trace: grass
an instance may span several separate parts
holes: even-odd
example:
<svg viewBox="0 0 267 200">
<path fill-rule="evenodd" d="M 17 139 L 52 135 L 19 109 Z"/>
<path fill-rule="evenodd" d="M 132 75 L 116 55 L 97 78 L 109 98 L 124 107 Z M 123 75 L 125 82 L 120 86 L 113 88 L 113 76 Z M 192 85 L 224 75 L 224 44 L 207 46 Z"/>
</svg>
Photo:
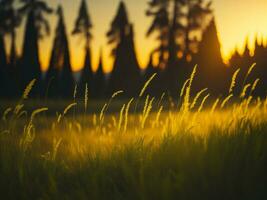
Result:
<svg viewBox="0 0 267 200">
<path fill-rule="evenodd" d="M 145 199 L 267 199 L 267 192 L 266 188 L 267 178 L 267 99 L 258 99 L 251 96 L 254 89 L 253 84 L 245 82 L 242 95 L 233 93 L 237 74 L 234 75 L 229 91 L 229 95 L 215 99 L 209 99 L 208 89 L 204 89 L 194 96 L 190 93 L 197 67 L 184 85 L 178 103 L 164 100 L 164 93 L 160 99 L 146 95 L 146 89 L 156 74 L 150 78 L 141 91 L 139 96 L 128 101 L 117 101 L 118 96 L 124 93 L 118 90 L 107 103 L 102 102 L 97 111 L 91 111 L 90 100 L 86 91 L 84 101 L 80 102 L 76 101 L 75 94 L 73 102 L 59 102 L 56 114 L 51 108 L 49 103 L 41 104 L 35 104 L 29 109 L 30 100 L 27 100 L 34 82 L 24 92 L 23 97 L 17 104 L 8 106 L 3 112 L 0 124 L 0 185 L 1 199 Z"/>
</svg>

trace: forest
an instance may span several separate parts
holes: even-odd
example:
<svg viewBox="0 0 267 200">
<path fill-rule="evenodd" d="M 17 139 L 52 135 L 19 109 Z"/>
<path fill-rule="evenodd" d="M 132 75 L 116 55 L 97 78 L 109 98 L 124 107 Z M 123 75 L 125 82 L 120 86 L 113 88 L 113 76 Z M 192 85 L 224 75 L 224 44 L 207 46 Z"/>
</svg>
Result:
<svg viewBox="0 0 267 200">
<path fill-rule="evenodd" d="M 136 54 L 134 25 L 128 17 L 127 6 L 123 1 L 120 2 L 106 34 L 108 46 L 113 48 L 109 55 L 113 57 L 113 70 L 109 75 L 103 72 L 103 59 L 100 52 L 99 65 L 96 73 L 92 69 L 92 52 L 99 51 L 90 46 L 94 38 L 92 34 L 93 25 L 87 8 L 91 1 L 82 0 L 77 14 L 77 18 L 73 20 L 73 33 L 67 33 L 64 17 L 64 11 L 61 5 L 54 11 L 45 0 L 21 0 L 18 8 L 16 0 L 1 0 L 0 7 L 0 80 L 1 98 L 17 98 L 29 82 L 36 78 L 37 82 L 32 93 L 32 97 L 42 97 L 64 99 L 72 97 L 74 89 L 78 88 L 78 96 L 84 96 L 84 90 L 89 90 L 91 97 L 97 99 L 105 99 L 118 90 L 123 90 L 128 97 L 137 95 L 141 87 L 149 77 L 156 73 L 160 80 L 151 86 L 150 93 L 158 96 L 167 91 L 171 97 L 177 96 L 177 91 L 183 84 L 195 65 L 198 64 L 198 73 L 193 91 L 208 87 L 213 95 L 222 95 L 227 93 L 228 84 L 233 74 L 239 69 L 240 80 L 244 79 L 246 72 L 253 63 L 258 63 L 250 80 L 259 79 L 257 90 L 254 91 L 254 95 L 264 97 L 266 92 L 267 71 L 265 57 L 267 50 L 264 38 L 256 37 L 255 46 L 255 52 L 251 52 L 247 44 L 244 52 L 235 51 L 227 64 L 223 62 L 220 43 L 216 26 L 216 20 L 212 6 L 212 1 L 196 0 L 149 0 L 144 17 L 151 18 L 151 25 L 147 29 L 147 37 L 152 37 L 159 46 L 150 53 L 150 59 L 145 70 L 141 70 Z M 57 21 L 52 51 L 50 56 L 49 67 L 46 72 L 42 72 L 40 64 L 40 53 L 39 41 L 50 33 L 50 26 L 47 15 L 56 15 Z M 74 76 L 70 60 L 69 37 L 80 37 L 83 42 L 85 51 L 84 64 L 78 80 Z M 21 55 L 18 55 L 17 50 L 16 36 L 17 30 L 22 24 L 25 18 L 24 37 Z M 10 52 L 7 52 L 4 37 L 11 37 L 11 45 Z M 234 92 L 240 94 L 241 86 Z"/>
</svg>

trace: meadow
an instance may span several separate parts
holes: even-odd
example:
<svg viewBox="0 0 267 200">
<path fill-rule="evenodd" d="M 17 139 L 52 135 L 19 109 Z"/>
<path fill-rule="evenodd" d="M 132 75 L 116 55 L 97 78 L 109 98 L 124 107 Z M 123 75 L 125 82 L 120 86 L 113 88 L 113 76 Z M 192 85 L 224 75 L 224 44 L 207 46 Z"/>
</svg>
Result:
<svg viewBox="0 0 267 200">
<path fill-rule="evenodd" d="M 0 129 L 0 185 L 1 199 L 145 199 L 267 199 L 266 185 L 267 181 L 267 99 L 256 98 L 252 95 L 259 80 L 252 83 L 245 83 L 242 92 L 238 95 L 234 95 L 233 91 L 236 86 L 236 79 L 238 71 L 233 75 L 232 81 L 229 85 L 229 95 L 215 99 L 211 99 L 207 89 L 200 90 L 196 95 L 192 95 L 191 89 L 197 69 L 196 67 L 182 88 L 177 101 L 169 98 L 164 94 L 159 98 L 155 98 L 147 94 L 146 90 L 157 75 L 155 73 L 145 84 L 138 97 L 125 101 L 117 99 L 123 95 L 123 91 L 118 91 L 106 102 L 91 102 L 87 90 L 82 101 L 75 98 L 70 102 L 58 102 L 56 108 L 51 108 L 54 102 L 34 102 L 30 100 L 30 92 L 34 85 L 35 79 L 30 83 L 17 103 L 2 103 L 7 107 L 3 109 Z M 253 65 L 249 70 L 246 77 L 252 73 Z"/>
</svg>

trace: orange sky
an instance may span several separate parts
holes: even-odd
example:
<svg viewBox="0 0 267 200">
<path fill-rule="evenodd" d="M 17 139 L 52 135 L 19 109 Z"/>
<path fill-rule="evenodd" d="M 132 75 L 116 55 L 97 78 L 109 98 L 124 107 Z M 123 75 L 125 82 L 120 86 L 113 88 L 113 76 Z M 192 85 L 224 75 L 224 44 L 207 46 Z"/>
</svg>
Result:
<svg viewBox="0 0 267 200">
<path fill-rule="evenodd" d="M 263 36 L 267 36 L 267 0 L 214 0 L 213 9 L 214 7 L 219 34 L 222 47 L 221 50 L 224 58 L 226 61 L 232 51 L 237 45 L 241 52 L 247 35 L 249 36 L 251 47 L 253 48 L 252 41 L 256 33 Z M 110 71 L 112 66 L 112 59 L 110 56 L 110 49 L 107 45 L 106 33 L 109 28 L 109 25 L 115 14 L 120 0 L 87 0 L 88 4 L 88 8 L 91 16 L 94 27 L 92 31 L 94 37 L 91 45 L 92 51 L 94 69 L 97 67 L 100 48 L 103 47 L 104 66 L 106 71 Z M 156 45 L 154 37 L 146 38 L 145 34 L 151 22 L 151 19 L 145 16 L 145 12 L 148 0 L 124 0 L 128 10 L 130 20 L 134 23 L 135 37 L 136 47 L 138 59 L 141 66 L 145 67 L 148 61 L 149 54 Z M 64 8 L 64 12 L 68 35 L 72 30 L 80 2 L 79 0 L 47 0 L 51 6 L 55 8 L 58 3 L 62 3 Z M 56 22 L 56 15 L 48 16 L 51 26 L 51 35 L 43 39 L 40 43 L 40 53 L 43 71 L 46 69 L 49 61 Z M 83 49 L 83 44 L 77 37 L 69 36 L 73 70 L 80 70 L 83 65 L 84 56 Z M 23 33 L 23 28 L 20 28 L 18 32 L 18 46 L 19 50 L 22 45 Z"/>
</svg>

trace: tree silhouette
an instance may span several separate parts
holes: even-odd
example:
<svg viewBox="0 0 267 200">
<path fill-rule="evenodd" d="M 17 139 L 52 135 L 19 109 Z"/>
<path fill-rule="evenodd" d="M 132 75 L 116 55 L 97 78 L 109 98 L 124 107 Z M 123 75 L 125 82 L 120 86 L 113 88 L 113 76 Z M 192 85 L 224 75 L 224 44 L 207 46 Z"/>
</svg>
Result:
<svg viewBox="0 0 267 200">
<path fill-rule="evenodd" d="M 266 61 L 267 49 L 263 42 L 263 38 L 258 36 L 257 36 L 255 40 L 255 49 L 253 58 L 249 59 L 247 63 L 248 63 L 248 67 L 250 67 L 251 63 L 256 62 L 257 65 L 253 71 L 253 72 L 247 80 L 247 83 L 252 83 L 255 79 L 259 78 L 260 80 L 258 85 L 255 91 L 254 95 L 257 95 L 265 98 L 267 94 L 267 71 L 266 67 L 267 63 Z"/>
<path fill-rule="evenodd" d="M 8 0 L 9 3 L 6 10 L 7 11 L 6 30 L 7 34 L 10 35 L 11 39 L 11 45 L 8 62 L 7 74 L 9 81 L 7 85 L 6 84 L 7 94 L 10 98 L 15 96 L 19 93 L 18 89 L 19 81 L 18 83 L 19 73 L 17 63 L 18 59 L 17 55 L 16 42 L 16 30 L 21 23 L 21 17 L 17 11 L 14 7 L 14 0 Z"/>
<path fill-rule="evenodd" d="M 150 28 L 149 27 L 148 36 L 155 31 L 160 32 L 158 39 L 160 39 L 161 43 L 161 54 L 165 59 L 162 58 L 162 60 L 168 60 L 173 64 L 177 58 L 177 53 L 183 51 L 183 55 L 184 55 L 191 59 L 193 54 L 196 52 L 199 41 L 195 38 L 197 34 L 202 34 L 203 28 L 207 17 L 212 13 L 211 6 L 211 2 L 206 3 L 204 0 L 152 0 L 149 2 L 150 8 L 147 12 L 148 17 L 153 15 L 154 19 Z"/>
<path fill-rule="evenodd" d="M 140 71 L 138 62 L 136 56 L 134 42 L 134 38 L 133 25 L 129 22 L 125 4 L 121 1 L 119 5 L 119 8 L 117 13 L 111 24 L 110 31 L 106 34 L 109 40 L 109 44 L 114 46 L 113 51 L 112 49 L 112 54 L 115 60 L 114 63 L 109 85 L 109 92 L 112 93 L 118 90 L 124 90 L 127 95 L 131 96 L 136 94 L 139 89 Z"/>
<path fill-rule="evenodd" d="M 207 3 L 203 0 L 188 0 L 186 1 L 185 2 L 185 6 L 187 11 L 184 14 L 186 22 L 184 25 L 184 54 L 187 58 L 187 60 L 191 60 L 192 55 L 197 51 L 198 41 L 196 38 L 195 34 L 197 33 L 202 34 L 203 29 L 203 25 L 205 25 L 205 21 L 208 15 L 212 14 L 211 6 L 212 2 L 211 1 Z"/>
<path fill-rule="evenodd" d="M 9 1 L 5 0 L 7 1 L 0 1 L 0 88 L 2 92 L 1 92 L 0 96 L 2 97 L 6 95 L 7 78 L 7 59 L 5 42 L 4 37 L 6 33 L 7 25 L 8 14 L 7 13 L 7 8 L 9 5 Z"/>
<path fill-rule="evenodd" d="M 158 64 L 161 69 L 165 68 L 167 63 L 168 58 L 168 54 L 169 30 L 169 12 L 168 14 L 169 1 L 165 0 L 151 0 L 149 3 L 149 8 L 146 13 L 147 17 L 148 16 L 154 17 L 151 25 L 148 30 L 147 35 L 148 36 L 155 32 L 158 32 L 157 40 L 159 40 L 160 44 L 154 51 L 155 52 L 159 54 L 159 64 Z"/>
<path fill-rule="evenodd" d="M 231 57 L 229 61 L 231 68 L 230 66 L 231 72 L 232 73 L 234 73 L 241 65 L 242 60 L 242 56 L 238 50 L 237 46 L 234 50 L 234 52 L 233 52 Z"/>
<path fill-rule="evenodd" d="M 197 78 L 198 82 L 198 89 L 202 89 L 208 87 L 212 94 L 224 93 L 226 90 L 226 83 L 230 82 L 230 80 L 227 80 L 226 68 L 223 62 L 220 49 L 220 44 L 218 34 L 214 17 L 213 17 L 210 23 L 204 32 L 202 38 L 202 40 L 199 45 L 199 50 L 196 56 L 196 61 L 199 65 Z"/>
<path fill-rule="evenodd" d="M 105 78 L 104 69 L 103 71 L 103 66 L 102 49 L 100 52 L 98 67 L 96 72 L 94 76 L 94 80 L 93 97 L 97 98 L 101 98 L 105 97 L 106 87 Z"/>
<path fill-rule="evenodd" d="M 58 18 L 58 22 L 56 30 L 55 36 L 49 68 L 46 77 L 45 81 L 46 85 L 46 89 L 49 97 L 56 97 L 69 98 L 72 96 L 74 87 L 74 81 L 71 68 L 70 59 L 70 55 L 68 42 L 63 14 L 62 6 L 59 6 L 57 12 Z"/>
<path fill-rule="evenodd" d="M 159 33 L 159 38 L 161 42 L 160 48 L 155 50 L 160 52 L 159 57 L 159 68 L 166 68 L 162 76 L 161 75 L 162 81 L 168 89 L 171 95 L 177 94 L 177 85 L 181 85 L 184 81 L 190 70 L 188 62 L 192 60 L 194 54 L 196 53 L 199 42 L 196 36 L 202 35 L 204 25 L 208 16 L 212 13 L 210 1 L 207 3 L 203 0 L 151 0 L 149 4 L 150 8 L 146 15 L 155 17 L 150 28 L 149 27 L 148 35 L 156 31 Z"/>
<path fill-rule="evenodd" d="M 86 0 L 82 0 L 77 19 L 76 20 L 74 29 L 72 33 L 74 35 L 78 35 L 82 36 L 85 41 L 85 58 L 84 65 L 79 83 L 79 88 L 81 92 L 79 93 L 84 93 L 85 89 L 85 85 L 88 84 L 89 90 L 90 91 L 92 91 L 94 86 L 93 85 L 93 74 L 91 60 L 90 42 L 92 38 L 92 35 L 90 31 L 92 27 L 92 23 L 89 15 L 87 7 Z"/>
<path fill-rule="evenodd" d="M 32 92 L 34 96 L 39 95 L 41 90 L 41 70 L 39 57 L 39 53 L 38 42 L 44 35 L 49 34 L 50 30 L 49 23 L 45 18 L 45 14 L 52 14 L 52 9 L 42 0 L 20 0 L 22 7 L 18 10 L 21 15 L 27 16 L 25 31 L 24 42 L 22 50 L 21 67 L 20 71 L 21 79 L 21 86 L 24 87 L 33 79 L 37 79 L 37 83 L 34 88 Z"/>
<path fill-rule="evenodd" d="M 236 48 L 230 60 L 230 66 L 228 70 L 229 71 L 228 76 L 229 74 L 229 78 L 233 75 L 236 70 L 240 70 L 236 79 L 237 84 L 234 91 L 236 95 L 240 94 L 242 92 L 243 86 L 243 82 L 248 71 L 248 70 L 253 63 L 254 58 L 251 57 L 248 43 L 248 38 L 247 36 L 245 43 L 245 47 L 243 52 L 241 54 Z M 258 69 L 258 66 L 257 67 Z"/>
</svg>

